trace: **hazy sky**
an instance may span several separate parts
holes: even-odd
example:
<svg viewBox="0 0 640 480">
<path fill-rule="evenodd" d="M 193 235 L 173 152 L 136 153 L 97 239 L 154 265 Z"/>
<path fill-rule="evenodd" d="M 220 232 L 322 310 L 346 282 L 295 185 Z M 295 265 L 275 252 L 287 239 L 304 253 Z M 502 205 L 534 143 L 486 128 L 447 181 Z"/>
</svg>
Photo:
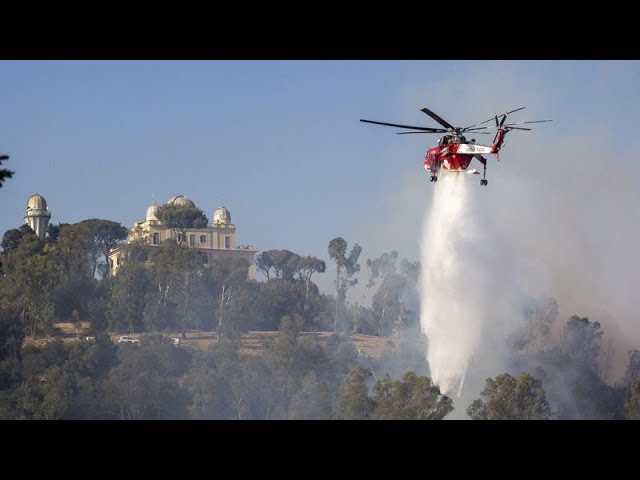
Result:
<svg viewBox="0 0 640 480">
<path fill-rule="evenodd" d="M 181 193 L 188 196 L 211 218 L 215 208 L 223 204 L 230 210 L 240 244 L 253 244 L 258 250 L 289 249 L 303 255 L 313 254 L 328 261 L 327 244 L 335 235 L 363 245 L 362 260 L 396 248 L 402 255 L 417 261 L 420 224 L 431 186 L 421 164 L 425 150 L 437 140 L 437 135 L 396 136 L 393 128 L 359 123 L 359 118 L 431 126 L 434 122 L 418 110 L 425 105 L 455 125 L 463 126 L 490 118 L 494 113 L 525 106 L 512 120 L 555 119 L 554 123 L 535 126 L 535 131 L 511 133 L 498 164 L 492 160 L 486 196 L 505 169 L 510 176 L 526 176 L 536 169 L 535 161 L 571 162 L 577 173 L 585 168 L 579 158 L 556 157 L 552 147 L 570 132 L 581 144 L 575 148 L 584 152 L 596 138 L 608 156 L 600 160 L 618 171 L 635 161 L 640 93 L 640 63 L 631 61 L 184 61 L 0 61 L 0 152 L 12 156 L 5 165 L 16 173 L 0 190 L 0 234 L 21 224 L 28 196 L 38 191 L 47 199 L 54 223 L 72 223 L 91 217 L 115 220 L 128 227 L 143 219 L 147 206 Z M 535 148 L 528 162 L 516 161 L 524 148 Z M 490 142 L 492 136 L 478 136 L 477 140 Z M 330 285 L 329 275 L 321 284 Z"/>
</svg>

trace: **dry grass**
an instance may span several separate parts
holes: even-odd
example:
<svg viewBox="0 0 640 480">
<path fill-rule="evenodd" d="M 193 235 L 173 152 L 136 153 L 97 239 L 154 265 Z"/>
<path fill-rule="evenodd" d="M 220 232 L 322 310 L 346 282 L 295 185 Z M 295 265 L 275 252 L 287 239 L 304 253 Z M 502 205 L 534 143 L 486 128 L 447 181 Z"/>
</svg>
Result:
<svg viewBox="0 0 640 480">
<path fill-rule="evenodd" d="M 54 336 L 47 338 L 39 338 L 35 340 L 25 339 L 25 345 L 34 345 L 43 346 L 46 342 L 58 337 L 66 342 L 70 342 L 85 338 L 89 331 L 90 326 L 88 322 L 81 322 L 80 328 L 76 331 L 76 324 L 69 322 L 55 323 Z M 387 347 L 396 343 L 395 339 L 357 334 L 350 335 L 350 340 L 358 351 L 370 357 L 378 358 Z M 274 331 L 250 331 L 240 337 L 240 351 L 245 354 L 252 355 L 260 355 L 268 341 L 275 338 L 278 332 Z M 184 339 L 179 332 L 165 332 L 166 337 L 180 338 L 180 345 L 193 348 L 206 349 L 218 342 L 218 335 L 214 332 L 188 331 Z M 322 345 L 327 345 L 334 332 L 303 332 L 301 337 L 314 338 Z M 116 344 L 121 335 L 129 335 L 134 338 L 139 339 L 143 334 L 130 334 L 126 332 L 108 332 L 112 340 Z"/>
</svg>

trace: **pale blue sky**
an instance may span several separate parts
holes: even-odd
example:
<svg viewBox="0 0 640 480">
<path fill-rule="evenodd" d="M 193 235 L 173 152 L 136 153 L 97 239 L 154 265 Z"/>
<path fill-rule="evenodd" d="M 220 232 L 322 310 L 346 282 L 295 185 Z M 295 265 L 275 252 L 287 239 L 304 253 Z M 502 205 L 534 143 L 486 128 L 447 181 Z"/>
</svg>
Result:
<svg viewBox="0 0 640 480">
<path fill-rule="evenodd" d="M 0 190 L 0 234 L 20 225 L 29 194 L 43 193 L 53 214 L 52 223 L 75 222 L 92 217 L 111 219 L 129 227 L 142 218 L 151 200 L 161 203 L 177 193 L 189 196 L 211 218 L 214 208 L 224 204 L 231 212 L 240 244 L 253 244 L 258 250 L 283 248 L 328 259 L 327 242 L 338 235 L 364 246 L 363 259 L 396 248 L 405 256 L 417 260 L 417 231 L 431 186 L 422 168 L 423 151 L 437 140 L 437 135 L 396 136 L 393 128 L 362 124 L 360 118 L 431 126 L 435 123 L 418 110 L 425 105 L 453 124 L 463 126 L 480 121 L 504 110 L 528 106 L 512 120 L 555 119 L 528 133 L 512 133 L 493 173 L 506 169 L 524 174 L 536 168 L 533 162 L 517 164 L 518 149 L 538 149 L 540 162 L 571 161 L 581 170 L 580 159 L 555 158 L 551 146 L 568 134 L 587 144 L 597 139 L 611 155 L 612 168 L 619 169 L 635 160 L 640 100 L 640 64 L 636 61 L 194 61 L 0 61 L 0 152 L 12 156 L 5 165 L 16 173 Z M 493 138 L 478 135 L 478 142 Z"/>
</svg>

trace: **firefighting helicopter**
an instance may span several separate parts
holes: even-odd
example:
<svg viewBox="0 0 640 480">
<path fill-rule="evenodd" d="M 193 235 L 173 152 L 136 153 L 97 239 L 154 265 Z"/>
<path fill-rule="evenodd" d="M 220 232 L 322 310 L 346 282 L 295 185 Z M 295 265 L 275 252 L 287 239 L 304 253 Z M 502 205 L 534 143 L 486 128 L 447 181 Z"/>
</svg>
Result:
<svg viewBox="0 0 640 480">
<path fill-rule="evenodd" d="M 433 133 L 445 133 L 438 141 L 438 145 L 429 149 L 425 155 L 424 164 L 425 170 L 431 174 L 430 181 L 436 182 L 439 174 L 442 169 L 453 172 L 463 172 L 479 174 L 476 169 L 466 170 L 473 158 L 479 160 L 483 166 L 483 177 L 480 183 L 485 186 L 489 183 L 486 178 L 487 160 L 482 154 L 494 154 L 499 161 L 499 152 L 504 143 L 505 135 L 512 130 L 521 130 L 530 131 L 530 128 L 519 126 L 525 124 L 548 122 L 553 120 L 542 120 L 511 123 L 505 123 L 507 116 L 527 107 L 521 107 L 501 114 L 497 114 L 487 120 L 465 127 L 456 127 L 425 107 L 420 110 L 445 128 L 424 127 L 404 125 L 361 119 L 361 122 L 414 130 L 406 132 L 396 132 L 400 134 Z M 490 134 L 482 130 L 497 129 L 492 146 L 477 145 L 472 137 L 468 142 L 463 133 Z M 495 120 L 495 125 L 483 125 Z"/>
</svg>

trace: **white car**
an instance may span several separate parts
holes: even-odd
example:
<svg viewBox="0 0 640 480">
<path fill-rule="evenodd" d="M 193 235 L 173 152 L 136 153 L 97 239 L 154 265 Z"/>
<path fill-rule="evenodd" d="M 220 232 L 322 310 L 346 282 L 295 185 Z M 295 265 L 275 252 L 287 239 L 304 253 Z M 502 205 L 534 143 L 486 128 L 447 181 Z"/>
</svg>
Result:
<svg viewBox="0 0 640 480">
<path fill-rule="evenodd" d="M 134 337 L 128 336 L 120 336 L 118 342 L 119 344 L 124 343 L 138 343 L 139 341 L 139 340 L 132 338 Z"/>
</svg>

